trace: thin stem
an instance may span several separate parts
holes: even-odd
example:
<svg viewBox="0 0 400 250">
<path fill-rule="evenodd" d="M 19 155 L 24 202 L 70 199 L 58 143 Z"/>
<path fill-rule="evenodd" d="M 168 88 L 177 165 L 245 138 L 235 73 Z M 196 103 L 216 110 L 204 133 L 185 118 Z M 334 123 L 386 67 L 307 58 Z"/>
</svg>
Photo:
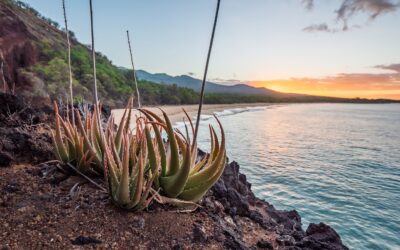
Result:
<svg viewBox="0 0 400 250">
<path fill-rule="evenodd" d="M 91 30 L 91 36 L 92 54 L 93 68 L 94 88 L 95 107 L 95 111 L 98 118 L 97 120 L 100 131 L 101 136 L 104 138 L 104 134 L 102 128 L 102 123 L 100 114 L 101 112 L 100 110 L 101 108 L 99 104 L 98 95 L 97 84 L 96 67 L 96 63 L 95 44 L 94 36 L 93 13 L 92 0 L 90 0 L 90 10 Z"/>
<path fill-rule="evenodd" d="M 129 32 L 127 29 L 126 33 L 127 31 L 128 47 L 129 45 L 130 56 L 132 67 L 134 79 L 136 90 L 138 102 L 138 107 L 141 108 L 140 94 L 139 92 L 137 80 L 135 69 L 134 65 L 133 56 L 131 45 Z"/>
<path fill-rule="evenodd" d="M 73 96 L 73 81 L 71 63 L 71 47 L 70 42 L 68 25 L 66 12 L 65 1 L 66 0 L 62 0 L 62 4 L 64 17 L 65 26 L 67 43 L 68 49 L 68 56 L 69 76 L 69 85 L 70 95 L 70 99 L 72 110 L 72 121 L 74 125 L 75 123 L 74 105 Z"/>
<path fill-rule="evenodd" d="M 91 38 L 92 56 L 93 70 L 94 86 L 94 90 L 95 106 L 98 107 L 99 107 L 98 93 L 97 86 L 96 67 L 96 59 L 95 50 L 94 37 L 93 18 L 93 13 L 92 0 L 90 0 L 90 12 L 91 30 Z"/>
<path fill-rule="evenodd" d="M 80 171 L 72 165 L 69 163 L 66 164 L 71 168 L 77 173 L 83 177 L 85 179 L 91 183 L 104 192 L 107 192 L 107 190 L 103 187 L 98 184 L 87 176 Z"/>
<path fill-rule="evenodd" d="M 196 122 L 195 130 L 193 138 L 193 142 L 195 145 L 197 138 L 201 114 L 203 103 L 205 87 L 208 70 L 209 62 L 213 44 L 215 33 L 218 17 L 220 5 L 221 0 L 218 0 L 216 10 L 213 28 L 210 43 L 206 62 L 204 74 L 202 82 L 202 86 L 201 88 L 199 105 Z"/>
</svg>

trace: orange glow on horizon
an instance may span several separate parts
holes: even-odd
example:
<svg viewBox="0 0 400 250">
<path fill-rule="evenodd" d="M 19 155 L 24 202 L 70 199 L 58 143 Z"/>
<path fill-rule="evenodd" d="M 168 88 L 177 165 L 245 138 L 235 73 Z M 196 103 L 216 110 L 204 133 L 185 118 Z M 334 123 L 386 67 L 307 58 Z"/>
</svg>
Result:
<svg viewBox="0 0 400 250">
<path fill-rule="evenodd" d="M 389 79 L 380 79 L 380 82 L 375 79 L 370 79 L 365 76 L 359 75 L 354 76 L 352 75 L 348 76 L 333 77 L 324 79 L 315 79 L 309 78 L 284 80 L 262 81 L 254 81 L 250 84 L 255 87 L 262 87 L 281 92 L 323 96 L 349 98 L 354 98 L 385 99 L 389 99 L 400 100 L 400 82 Z"/>
</svg>

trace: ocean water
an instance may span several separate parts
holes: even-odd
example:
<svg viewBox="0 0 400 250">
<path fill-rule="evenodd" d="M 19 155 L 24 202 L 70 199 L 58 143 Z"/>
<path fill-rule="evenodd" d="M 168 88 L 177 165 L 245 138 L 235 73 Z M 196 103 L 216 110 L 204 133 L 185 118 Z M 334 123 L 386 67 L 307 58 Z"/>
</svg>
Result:
<svg viewBox="0 0 400 250">
<path fill-rule="evenodd" d="M 229 158 L 240 163 L 241 169 L 247 176 L 257 196 L 266 200 L 279 209 L 296 209 L 302 217 L 304 230 L 311 221 L 315 223 L 324 222 L 334 227 L 341 236 L 345 244 L 351 249 L 400 249 L 400 104 L 284 104 L 257 108 L 229 110 L 217 113 L 225 129 L 227 140 L 227 149 Z M 216 124 L 212 116 L 204 116 L 201 125 L 199 135 L 199 146 L 208 150 L 209 146 L 207 124 Z"/>
</svg>

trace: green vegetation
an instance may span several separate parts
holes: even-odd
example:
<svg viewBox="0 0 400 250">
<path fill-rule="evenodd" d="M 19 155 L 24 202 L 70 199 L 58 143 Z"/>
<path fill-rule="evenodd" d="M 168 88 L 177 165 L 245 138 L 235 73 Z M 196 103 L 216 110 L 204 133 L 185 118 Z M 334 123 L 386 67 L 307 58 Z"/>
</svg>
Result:
<svg viewBox="0 0 400 250">
<path fill-rule="evenodd" d="M 40 51 L 40 62 L 34 65 L 30 70 L 45 82 L 45 90 L 53 99 L 60 98 L 67 100 L 68 76 L 68 72 L 67 55 L 66 51 L 54 49 L 52 45 L 49 41 L 45 40 L 37 43 L 38 50 Z M 110 60 L 100 53 L 97 53 L 96 60 L 99 96 L 101 101 L 107 105 L 114 107 L 123 105 L 130 96 L 134 93 L 133 74 L 131 70 L 123 69 L 114 66 Z M 146 105 L 169 104 L 194 104 L 198 102 L 200 96 L 196 92 L 188 88 L 182 88 L 175 85 L 166 85 L 158 84 L 146 81 L 139 81 L 139 90 L 142 94 L 142 102 Z M 72 69 L 74 78 L 73 83 L 74 92 L 77 100 L 92 101 L 92 87 L 93 79 L 91 57 L 89 49 L 82 45 L 74 44 L 71 51 Z"/>
</svg>

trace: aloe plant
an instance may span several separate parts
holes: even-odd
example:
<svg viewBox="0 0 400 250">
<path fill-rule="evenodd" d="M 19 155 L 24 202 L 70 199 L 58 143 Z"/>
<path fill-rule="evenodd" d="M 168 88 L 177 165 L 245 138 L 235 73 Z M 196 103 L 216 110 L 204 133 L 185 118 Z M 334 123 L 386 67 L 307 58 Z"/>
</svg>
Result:
<svg viewBox="0 0 400 250">
<path fill-rule="evenodd" d="M 102 174 L 102 169 L 101 158 L 99 159 L 95 150 L 91 147 L 92 143 L 88 143 L 89 139 L 88 133 L 95 135 L 97 128 L 93 124 L 93 119 L 90 115 L 86 115 L 85 122 L 83 126 L 80 114 L 77 112 L 78 123 L 80 124 L 80 129 L 69 120 L 69 114 L 64 120 L 59 114 L 58 104 L 54 103 L 55 119 L 55 131 L 52 135 L 54 153 L 57 159 L 65 164 L 69 163 L 76 166 L 81 171 L 86 172 L 92 169 Z"/>
<path fill-rule="evenodd" d="M 147 168 L 150 154 L 148 148 L 148 143 L 146 135 L 141 126 L 137 126 L 135 134 L 130 133 L 124 129 L 122 133 L 122 140 L 119 154 L 115 139 L 112 133 L 110 134 L 104 158 L 105 174 L 105 178 L 107 183 L 110 196 L 113 203 L 122 208 L 136 211 L 145 209 L 152 200 L 151 192 L 153 183 L 157 175 L 158 169 Z M 147 126 L 144 130 L 148 130 Z"/>
<path fill-rule="evenodd" d="M 191 142 L 188 132 L 184 135 L 181 131 L 174 130 L 167 114 L 163 112 L 163 118 L 148 110 L 144 109 L 139 109 L 147 118 L 153 126 L 154 134 L 158 146 L 157 150 L 153 145 L 153 149 L 157 154 L 160 160 L 156 164 L 160 164 L 159 184 L 162 191 L 167 197 L 180 199 L 186 201 L 196 202 L 201 199 L 208 189 L 212 187 L 222 174 L 226 163 L 225 137 L 223 128 L 219 120 L 216 118 L 221 131 L 221 141 L 219 141 L 215 131 L 210 125 L 211 148 L 210 153 L 197 163 L 197 149 L 196 142 Z M 164 145 L 161 133 L 163 128 L 166 131 L 168 142 Z M 187 116 L 192 132 L 194 132 L 193 124 L 189 116 Z"/>
</svg>

